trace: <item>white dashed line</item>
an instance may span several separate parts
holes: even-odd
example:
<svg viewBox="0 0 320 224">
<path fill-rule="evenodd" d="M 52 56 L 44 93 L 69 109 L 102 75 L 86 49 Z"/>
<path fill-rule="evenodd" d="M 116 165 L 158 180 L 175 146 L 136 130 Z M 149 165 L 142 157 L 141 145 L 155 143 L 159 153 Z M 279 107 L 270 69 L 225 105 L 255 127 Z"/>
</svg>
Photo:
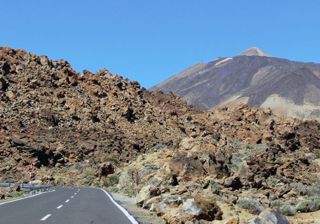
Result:
<svg viewBox="0 0 320 224">
<path fill-rule="evenodd" d="M 77 193 L 74 193 L 75 196 Z"/>
<path fill-rule="evenodd" d="M 69 199 L 64 202 L 68 203 L 69 201 Z"/>
<path fill-rule="evenodd" d="M 71 196 L 71 198 L 74 198 L 74 196 Z"/>
<path fill-rule="evenodd" d="M 47 215 L 40 220 L 43 221 L 44 221 L 52 215 L 50 214 Z"/>
<path fill-rule="evenodd" d="M 64 205 L 61 205 L 56 208 L 59 209 Z"/>
</svg>

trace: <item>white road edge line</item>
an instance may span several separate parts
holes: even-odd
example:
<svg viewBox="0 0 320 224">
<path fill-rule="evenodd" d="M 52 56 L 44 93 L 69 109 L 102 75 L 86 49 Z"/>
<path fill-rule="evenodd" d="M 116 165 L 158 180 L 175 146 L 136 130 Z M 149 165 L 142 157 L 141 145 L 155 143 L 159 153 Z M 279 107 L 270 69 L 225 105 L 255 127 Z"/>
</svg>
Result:
<svg viewBox="0 0 320 224">
<path fill-rule="evenodd" d="M 39 193 L 34 195 L 29 196 L 17 199 L 5 202 L 0 203 L 0 205 L 1 205 L 14 202 L 30 198 L 38 196 L 42 194 L 54 192 L 56 190 L 51 190 L 53 191 Z"/>
<path fill-rule="evenodd" d="M 61 205 L 56 208 L 59 209 L 64 206 L 62 205 Z"/>
<path fill-rule="evenodd" d="M 69 199 L 64 202 L 68 203 L 69 201 Z"/>
<path fill-rule="evenodd" d="M 138 223 L 134 218 L 133 216 L 128 213 L 128 211 L 127 211 L 116 202 L 114 200 L 109 194 L 108 192 L 101 188 L 100 189 L 106 193 L 106 194 L 110 199 L 124 214 L 131 222 L 133 224 L 138 224 Z"/>
<path fill-rule="evenodd" d="M 43 221 L 44 221 L 52 215 L 50 214 L 47 215 L 40 220 Z"/>
</svg>

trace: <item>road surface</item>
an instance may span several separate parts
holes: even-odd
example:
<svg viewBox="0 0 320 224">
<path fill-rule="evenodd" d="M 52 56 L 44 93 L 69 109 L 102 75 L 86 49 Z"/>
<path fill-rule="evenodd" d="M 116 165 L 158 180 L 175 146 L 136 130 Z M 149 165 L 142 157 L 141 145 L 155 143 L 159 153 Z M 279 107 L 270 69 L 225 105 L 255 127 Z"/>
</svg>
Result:
<svg viewBox="0 0 320 224">
<path fill-rule="evenodd" d="M 76 187 L 72 188 L 56 187 L 53 192 L 48 192 L 14 201 L 10 202 L 0 203 L 0 223 L 9 224 L 34 224 L 39 223 L 44 224 L 48 223 L 67 224 L 102 224 L 106 223 L 111 224 L 126 224 L 137 223 L 123 208 L 118 205 L 114 204 L 105 191 L 97 188 L 80 188 Z"/>
</svg>

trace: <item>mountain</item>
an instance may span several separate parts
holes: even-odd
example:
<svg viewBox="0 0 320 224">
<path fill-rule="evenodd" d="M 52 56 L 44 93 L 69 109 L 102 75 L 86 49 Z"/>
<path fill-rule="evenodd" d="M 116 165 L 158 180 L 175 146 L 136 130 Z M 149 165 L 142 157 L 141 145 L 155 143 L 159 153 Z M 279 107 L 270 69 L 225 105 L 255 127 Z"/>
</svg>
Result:
<svg viewBox="0 0 320 224">
<path fill-rule="evenodd" d="M 199 63 L 189 68 L 150 88 L 151 91 L 171 92 L 177 95 L 190 104 L 202 109 L 209 110 L 213 110 L 214 108 L 227 106 L 232 107 L 241 103 L 245 103 L 252 107 L 271 108 L 275 114 L 307 120 L 315 119 L 320 120 L 320 64 L 310 63 L 295 62 L 284 59 L 273 57 L 257 48 L 251 48 L 234 57 L 220 58 L 208 63 Z"/>
<path fill-rule="evenodd" d="M 320 123 L 316 121 L 302 121 L 297 119 L 278 117 L 269 109 L 258 109 L 243 104 L 233 108 L 219 108 L 214 111 L 204 111 L 188 104 L 179 97 L 170 93 L 152 92 L 140 87 L 139 83 L 110 73 L 106 68 L 93 73 L 84 69 L 83 75 L 74 70 L 66 60 L 52 60 L 45 56 L 38 56 L 20 49 L 14 49 L 0 46 L 0 182 L 29 182 L 29 167 L 32 160 L 33 168 L 31 178 L 33 183 L 46 183 L 49 173 L 51 184 L 70 186 L 96 186 L 136 197 L 136 204 L 163 216 L 167 223 L 203 223 L 237 216 L 230 206 L 243 213 L 256 207 L 253 212 L 258 213 L 265 208 L 280 205 L 283 213 L 292 215 L 296 212 L 307 212 L 320 209 L 319 177 L 320 133 Z M 295 78 L 282 84 L 302 83 L 302 74 L 308 74 L 309 78 L 304 84 L 317 83 L 311 73 L 301 69 L 294 73 Z M 4 198 L 15 195 L 14 188 L 18 190 L 17 185 L 8 189 L 0 188 L 0 201 Z M 203 63 L 188 69 L 191 73 L 196 70 L 203 69 Z"/>
</svg>

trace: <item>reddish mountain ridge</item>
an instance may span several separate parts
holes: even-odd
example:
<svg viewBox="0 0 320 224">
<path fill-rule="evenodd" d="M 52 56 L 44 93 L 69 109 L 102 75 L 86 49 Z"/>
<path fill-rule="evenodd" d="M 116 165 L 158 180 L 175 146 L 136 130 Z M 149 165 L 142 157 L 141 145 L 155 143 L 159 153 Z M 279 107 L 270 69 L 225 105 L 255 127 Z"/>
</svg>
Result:
<svg viewBox="0 0 320 224">
<path fill-rule="evenodd" d="M 213 110 L 214 108 L 226 106 L 231 107 L 244 103 L 252 107 L 271 108 L 275 114 L 306 120 L 320 120 L 320 64 L 310 63 L 295 62 L 284 59 L 273 57 L 257 48 L 250 48 L 237 56 L 225 58 L 220 58 L 208 63 L 201 63 L 193 66 L 173 76 L 161 83 L 149 89 L 155 91 L 172 92 L 173 94 L 180 95 L 182 99 L 199 108 L 207 110 Z"/>
</svg>

